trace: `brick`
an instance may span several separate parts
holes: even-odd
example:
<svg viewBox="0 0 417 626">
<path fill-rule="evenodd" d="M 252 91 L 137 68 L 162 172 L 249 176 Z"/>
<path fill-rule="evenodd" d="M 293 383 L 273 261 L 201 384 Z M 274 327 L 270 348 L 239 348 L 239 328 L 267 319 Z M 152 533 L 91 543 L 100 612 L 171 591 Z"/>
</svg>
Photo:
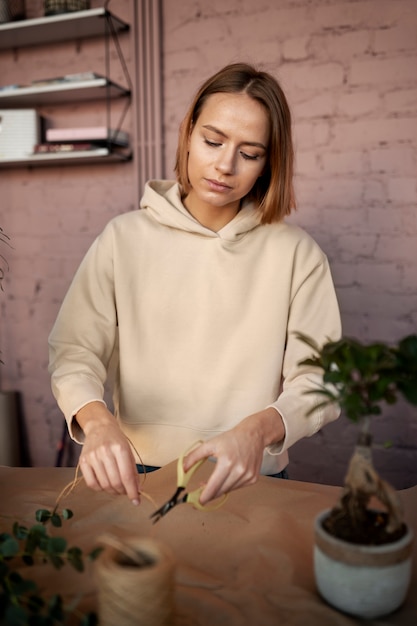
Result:
<svg viewBox="0 0 417 626">
<path fill-rule="evenodd" d="M 379 291 L 384 292 L 387 284 L 392 285 L 392 293 L 401 293 L 402 289 L 403 265 L 386 262 L 376 263 L 372 261 L 362 261 L 356 268 L 355 282 L 359 286 L 370 292 Z"/>
<path fill-rule="evenodd" d="M 362 0 L 359 2 L 337 1 L 330 5 L 324 3 L 314 7 L 314 25 L 319 24 L 321 29 L 329 31 L 334 31 L 336 33 L 361 29 L 366 25 L 375 29 L 387 27 L 391 26 L 393 20 L 396 20 L 402 17 L 404 13 L 404 8 L 409 0 L 393 2 L 390 0 L 378 0 L 378 10 L 375 9 L 375 2 L 372 0 Z M 410 11 L 412 14 L 412 0 L 410 5 Z"/>
<path fill-rule="evenodd" d="M 412 294 L 409 295 L 392 292 L 372 290 L 363 291 L 358 285 L 354 287 L 338 287 L 338 297 L 340 306 L 343 312 L 348 313 L 358 311 L 368 314 L 372 321 L 380 319 L 400 319 L 416 308 L 416 296 Z M 393 293 L 396 293 L 394 298 Z"/>
<path fill-rule="evenodd" d="M 387 147 L 370 151 L 370 161 L 371 171 L 374 171 L 393 174 L 400 174 L 413 176 L 416 171 L 417 165 L 416 161 L 417 157 L 417 151 L 410 146 L 404 145 L 396 148 L 394 147 Z"/>
<path fill-rule="evenodd" d="M 318 159 L 318 154 L 314 151 L 298 151 L 296 155 L 295 163 L 296 169 L 297 174 L 302 175 L 310 175 L 317 174 L 319 170 Z"/>
<path fill-rule="evenodd" d="M 407 236 L 403 234 L 399 236 L 382 235 L 378 238 L 378 242 L 376 247 L 375 254 L 376 258 L 382 258 L 386 261 L 405 263 L 414 260 L 413 266 L 415 264 L 416 252 L 416 240 L 415 236 Z M 386 286 L 387 290 L 389 287 L 387 284 Z"/>
<path fill-rule="evenodd" d="M 302 122 L 300 123 L 296 123 L 294 127 L 294 140 L 297 150 L 307 150 L 313 147 L 326 145 L 330 139 L 330 126 L 328 122 L 318 122 L 308 123 Z"/>
<path fill-rule="evenodd" d="M 331 268 L 333 279 L 335 283 L 338 287 L 350 287 L 354 284 L 356 277 L 357 269 L 356 271 L 356 266 L 351 263 L 343 263 L 336 260 L 331 264 Z"/>
<path fill-rule="evenodd" d="M 362 92 L 342 93 L 338 99 L 337 106 L 337 112 L 342 115 L 355 118 L 370 114 L 377 115 L 383 108 L 383 101 L 381 96 L 375 91 L 360 91 Z"/>
<path fill-rule="evenodd" d="M 308 58 L 309 54 L 308 49 L 309 38 L 305 37 L 298 37 L 289 39 L 283 42 L 283 59 L 286 61 L 295 61 L 304 59 Z"/>
<path fill-rule="evenodd" d="M 357 147 L 369 148 L 406 141 L 415 136 L 415 120 L 406 118 L 398 118 L 394 119 L 388 118 L 381 117 L 374 119 L 360 119 L 352 121 L 335 124 L 332 131 L 332 140 L 331 144 L 334 146 L 342 146 L 346 149 L 359 148 Z"/>
<path fill-rule="evenodd" d="M 347 63 L 351 62 L 352 58 L 359 57 L 367 52 L 370 47 L 371 37 L 371 31 L 365 30 L 343 32 L 335 31 L 314 33 L 311 38 L 308 49 L 314 58 L 324 60 L 342 61 Z"/>
<path fill-rule="evenodd" d="M 379 178 L 375 178 L 367 177 L 364 183 L 364 187 L 363 200 L 367 206 L 385 206 L 387 199 L 386 182 Z"/>
<path fill-rule="evenodd" d="M 373 85 L 378 84 L 378 86 L 389 84 L 394 84 L 415 83 L 417 59 L 417 55 L 413 55 L 405 58 L 401 57 L 397 58 L 386 58 L 371 60 L 353 61 L 348 76 L 349 85 Z"/>
<path fill-rule="evenodd" d="M 384 98 L 384 104 L 385 108 L 388 113 L 403 114 L 414 114 L 415 120 L 415 126 L 417 126 L 417 89 L 399 88 L 385 93 Z M 416 133 L 414 133 L 415 138 Z"/>
<path fill-rule="evenodd" d="M 374 34 L 373 50 L 377 53 L 384 53 L 384 54 L 402 51 L 415 51 L 417 48 L 417 14 L 414 10 L 414 18 L 408 23 L 395 26 L 391 28 L 378 30 Z"/>
<path fill-rule="evenodd" d="M 417 179 L 415 175 L 413 177 L 405 178 L 406 177 L 398 178 L 390 178 L 388 182 L 388 195 L 390 200 L 397 205 L 409 204 L 415 206 L 417 203 Z"/>
<path fill-rule="evenodd" d="M 294 119 L 300 119 L 320 117 L 331 117 L 335 112 L 336 105 L 335 100 L 335 95 L 330 92 L 325 92 L 312 97 L 308 97 L 302 102 L 297 102 L 292 108 Z"/>
<path fill-rule="evenodd" d="M 386 235 L 396 234 L 397 236 L 401 236 L 407 232 L 404 225 L 404 218 L 402 210 L 394 210 L 390 205 L 386 206 L 386 203 L 378 203 L 376 206 L 367 208 L 368 217 L 369 223 L 366 229 L 367 232 L 371 231 Z"/>
<path fill-rule="evenodd" d="M 289 87 L 304 90 L 310 90 L 319 91 L 322 89 L 328 89 L 337 87 L 343 85 L 344 75 L 343 64 L 328 62 L 330 63 L 314 64 L 308 63 L 304 64 L 284 63 L 279 70 L 279 75 Z"/>
<path fill-rule="evenodd" d="M 336 174 L 340 174 L 344 175 L 349 174 L 359 174 L 365 171 L 365 154 L 361 151 L 344 151 L 340 152 L 328 151 L 322 151 L 320 157 L 323 171 L 328 175 Z"/>
</svg>

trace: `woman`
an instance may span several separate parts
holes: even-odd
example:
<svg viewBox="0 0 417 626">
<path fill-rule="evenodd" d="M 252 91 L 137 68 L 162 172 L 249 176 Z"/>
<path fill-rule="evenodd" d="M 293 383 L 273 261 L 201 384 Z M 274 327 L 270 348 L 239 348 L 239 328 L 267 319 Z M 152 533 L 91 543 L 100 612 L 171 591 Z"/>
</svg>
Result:
<svg viewBox="0 0 417 626">
<path fill-rule="evenodd" d="M 200 499 L 203 504 L 233 489 L 255 482 L 260 473 L 282 476 L 288 462 L 288 448 L 303 436 L 310 436 L 338 415 L 334 408 L 318 409 L 306 417 L 311 407 L 320 403 L 317 396 L 305 392 L 318 387 L 320 376 L 314 370 L 297 365 L 310 351 L 294 334 L 300 330 L 320 343 L 341 336 L 339 311 L 327 259 L 315 242 L 301 229 L 283 221 L 294 207 L 291 117 L 285 96 L 275 78 L 246 64 L 233 64 L 219 71 L 200 87 L 181 126 L 176 163 L 177 181 L 150 181 L 145 187 L 140 210 L 119 216 L 111 221 L 90 248 L 73 281 L 50 336 L 50 364 L 53 392 L 66 418 L 72 438 L 84 444 L 79 461 L 85 481 L 92 489 L 127 495 L 135 505 L 140 500 L 136 462 L 157 468 L 175 459 L 196 440 L 204 441 L 184 459 L 185 470 L 202 457 L 213 456 L 218 460 Z M 103 390 L 112 356 L 117 362 L 114 391 L 114 415 L 103 402 Z"/>
</svg>

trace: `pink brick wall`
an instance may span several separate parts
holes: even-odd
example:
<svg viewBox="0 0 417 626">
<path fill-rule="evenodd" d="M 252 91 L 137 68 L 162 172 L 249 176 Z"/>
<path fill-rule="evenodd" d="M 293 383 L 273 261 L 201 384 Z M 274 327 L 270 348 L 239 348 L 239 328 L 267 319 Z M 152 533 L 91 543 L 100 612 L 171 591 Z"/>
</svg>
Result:
<svg viewBox="0 0 417 626">
<path fill-rule="evenodd" d="M 416 214 L 417 114 L 417 9 L 415 0 L 215 0 L 163 0 L 163 28 L 165 176 L 172 177 L 178 125 L 196 87 L 210 74 L 228 62 L 243 60 L 260 65 L 280 78 L 292 108 L 297 154 L 297 196 L 299 208 L 293 218 L 316 238 L 330 258 L 341 307 L 345 332 L 369 340 L 393 340 L 417 330 Z M 48 387 L 46 338 L 72 274 L 88 245 L 112 215 L 137 207 L 135 163 L 127 165 L 0 171 L 0 223 L 13 238 L 14 251 L 9 254 L 11 269 L 1 301 L 1 345 L 6 366 L 2 368 L 2 387 L 22 390 L 34 465 L 53 464 L 62 422 Z M 341 419 L 315 437 L 297 444 L 292 453 L 291 474 L 295 478 L 333 483 L 341 482 L 356 431 Z M 417 413 L 407 407 L 389 408 L 375 426 L 375 440 L 381 444 L 388 439 L 394 443 L 390 451 L 376 450 L 376 462 L 398 488 L 417 483 Z M 35 57 L 25 52 L 0 54 L 1 83 L 12 82 L 17 71 L 23 76 L 60 74 L 84 63 L 94 70 L 103 62 L 101 43 L 96 41 L 77 46 L 40 50 L 41 65 L 34 66 Z M 132 1 L 115 0 L 109 5 L 114 12 L 129 21 L 133 15 Z M 134 73 L 133 47 L 128 36 L 123 42 L 130 70 Z M 68 109 L 69 119 L 78 119 L 85 106 L 73 106 Z M 100 115 L 98 107 L 88 107 L 88 116 L 94 120 Z M 26 3 L 36 11 L 40 0 Z"/>
</svg>

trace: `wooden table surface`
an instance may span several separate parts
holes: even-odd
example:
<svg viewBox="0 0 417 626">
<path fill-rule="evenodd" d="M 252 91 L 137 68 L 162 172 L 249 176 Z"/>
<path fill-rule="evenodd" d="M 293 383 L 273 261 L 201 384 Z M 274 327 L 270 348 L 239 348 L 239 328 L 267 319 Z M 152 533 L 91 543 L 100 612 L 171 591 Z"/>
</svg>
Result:
<svg viewBox="0 0 417 626">
<path fill-rule="evenodd" d="M 69 544 L 89 550 L 96 545 L 101 534 L 112 533 L 121 537 L 135 536 L 152 537 L 169 546 L 175 556 L 175 626 L 351 626 L 364 623 L 368 626 L 417 626 L 417 541 L 414 545 L 414 565 L 411 586 L 405 603 L 400 610 L 382 619 L 363 622 L 338 612 L 326 604 L 316 591 L 313 573 L 313 519 L 320 511 L 333 505 L 339 493 L 338 487 L 261 477 L 256 485 L 233 492 L 221 509 L 210 512 L 200 512 L 189 506 L 178 506 L 154 526 L 148 518 L 155 506 L 143 497 L 140 507 L 134 507 L 125 497 L 93 492 L 81 481 L 72 493 L 62 501 L 62 506 L 72 509 L 75 516 L 53 532 L 68 539 Z M 35 522 L 34 513 L 39 508 L 53 509 L 58 493 L 74 479 L 74 468 L 22 468 L 0 467 L 0 530 L 9 531 L 14 520 L 29 526 Z M 96 611 L 96 588 L 90 565 L 82 575 L 66 566 L 57 572 L 47 565 L 39 565 L 27 571 L 27 576 L 35 579 L 49 590 L 67 597 L 83 592 L 83 606 Z M 176 479 L 176 462 L 147 475 L 142 489 L 160 506 L 174 491 Z M 417 486 L 401 492 L 408 522 L 417 534 Z M 201 480 L 210 469 L 207 464 L 201 468 Z"/>
</svg>

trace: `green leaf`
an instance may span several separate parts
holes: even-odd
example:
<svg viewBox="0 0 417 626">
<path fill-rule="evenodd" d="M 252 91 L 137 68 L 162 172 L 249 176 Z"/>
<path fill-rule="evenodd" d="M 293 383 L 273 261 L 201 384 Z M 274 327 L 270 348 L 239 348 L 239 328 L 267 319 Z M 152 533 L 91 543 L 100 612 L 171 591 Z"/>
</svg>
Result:
<svg viewBox="0 0 417 626">
<path fill-rule="evenodd" d="M 62 521 L 60 515 L 55 513 L 51 517 L 51 522 L 54 527 L 61 527 L 62 525 Z"/>
<path fill-rule="evenodd" d="M 48 604 L 48 615 L 59 623 L 62 623 L 64 616 L 64 607 L 62 597 L 58 594 L 54 594 L 51 598 Z"/>
<path fill-rule="evenodd" d="M 17 521 L 13 525 L 13 535 L 19 540 L 25 539 L 28 533 L 28 529 L 24 526 L 20 525 Z"/>
<path fill-rule="evenodd" d="M 100 546 L 95 548 L 88 554 L 88 558 L 92 561 L 93 561 L 98 558 L 98 557 L 102 552 L 104 549 L 104 547 Z"/>
<path fill-rule="evenodd" d="M 28 598 L 27 606 L 29 610 L 33 613 L 38 613 L 42 610 L 45 605 L 45 603 L 41 596 L 32 594 Z"/>
<path fill-rule="evenodd" d="M 20 547 L 19 543 L 16 539 L 12 537 L 8 537 L 8 538 L 4 540 L 0 546 L 0 553 L 5 557 L 14 557 L 19 553 Z"/>
<path fill-rule="evenodd" d="M 44 523 L 48 521 L 51 517 L 51 512 L 45 509 L 41 509 L 37 510 L 35 515 L 36 519 L 36 521 Z"/>
<path fill-rule="evenodd" d="M 10 626 L 26 626 L 28 623 L 28 616 L 26 610 L 22 606 L 18 605 L 11 604 L 7 607 L 4 618 L 4 624 Z"/>
<path fill-rule="evenodd" d="M 45 541 L 47 535 L 46 528 L 42 525 L 34 525 L 29 531 L 25 544 L 25 552 L 29 555 L 33 554 L 37 548 L 41 548 Z"/>
<path fill-rule="evenodd" d="M 47 556 L 49 556 L 49 559 L 53 566 L 57 569 L 61 569 L 65 562 L 59 555 L 51 554 Z"/>
<path fill-rule="evenodd" d="M 98 617 L 96 613 L 91 612 L 83 616 L 83 617 L 81 621 L 80 626 L 96 626 L 99 624 Z"/>
<path fill-rule="evenodd" d="M 6 562 L 0 560 L 0 580 L 4 580 L 4 579 L 7 575 L 9 571 L 9 567 Z"/>
<path fill-rule="evenodd" d="M 67 545 L 67 541 L 64 538 L 60 537 L 51 537 L 48 539 L 47 548 L 47 552 L 50 554 L 58 554 L 63 553 L 66 549 Z"/>
<path fill-rule="evenodd" d="M 72 518 L 74 514 L 73 514 L 72 510 L 68 509 L 63 509 L 62 514 L 63 519 L 68 520 Z"/>
<path fill-rule="evenodd" d="M 69 563 L 73 566 L 75 570 L 80 572 L 84 571 L 83 555 L 81 549 L 77 547 L 72 547 L 67 551 L 67 556 Z"/>
<path fill-rule="evenodd" d="M 37 586 L 35 582 L 28 579 L 24 579 L 21 575 L 16 572 L 11 572 L 8 578 L 9 586 L 11 591 L 13 595 L 23 595 L 29 592 L 34 592 L 37 590 Z"/>
</svg>

